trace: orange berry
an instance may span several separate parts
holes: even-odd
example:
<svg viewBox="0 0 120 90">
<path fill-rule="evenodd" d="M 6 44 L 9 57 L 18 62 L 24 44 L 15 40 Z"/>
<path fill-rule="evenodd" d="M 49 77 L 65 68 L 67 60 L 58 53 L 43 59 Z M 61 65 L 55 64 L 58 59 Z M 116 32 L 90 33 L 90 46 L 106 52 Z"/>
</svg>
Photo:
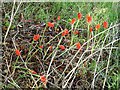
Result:
<svg viewBox="0 0 120 90">
<path fill-rule="evenodd" d="M 40 77 L 41 82 L 46 83 L 46 79 L 47 80 L 45 76 L 43 75 L 41 76 Z"/>
<path fill-rule="evenodd" d="M 38 47 L 42 49 L 43 49 L 43 45 L 42 45 L 40 46 Z"/>
<path fill-rule="evenodd" d="M 91 23 L 92 19 L 93 18 L 89 15 L 86 16 L 87 23 Z"/>
<path fill-rule="evenodd" d="M 50 47 L 49 45 L 49 49 L 51 52 L 53 47 L 51 45 Z"/>
<path fill-rule="evenodd" d="M 54 27 L 54 23 L 48 22 L 48 27 L 52 27 L 53 28 Z"/>
<path fill-rule="evenodd" d="M 65 47 L 63 45 L 59 45 L 59 47 L 61 50 L 65 50 Z"/>
<path fill-rule="evenodd" d="M 78 35 L 79 33 L 79 31 L 77 30 L 73 32 L 75 33 L 73 34 Z"/>
<path fill-rule="evenodd" d="M 58 16 L 57 20 L 60 20 L 60 16 Z"/>
<path fill-rule="evenodd" d="M 82 17 L 82 14 L 80 13 L 78 13 L 78 19 L 79 21 Z"/>
<path fill-rule="evenodd" d="M 18 50 L 19 49 L 15 50 L 16 55 L 19 56 L 21 55 L 20 51 Z"/>
<path fill-rule="evenodd" d="M 69 33 L 68 29 L 66 29 L 62 32 L 62 36 L 64 36 L 68 34 L 69 34 Z"/>
<path fill-rule="evenodd" d="M 75 23 L 76 19 L 74 18 L 73 18 L 70 23 L 73 24 Z"/>
<path fill-rule="evenodd" d="M 90 31 L 91 33 L 93 28 L 91 27 L 90 27 Z"/>
<path fill-rule="evenodd" d="M 103 27 L 106 28 L 108 28 L 108 22 L 104 21 L 103 23 Z"/>
<path fill-rule="evenodd" d="M 100 29 L 100 24 L 98 24 L 95 26 L 96 30 Z"/>
<path fill-rule="evenodd" d="M 79 42 L 75 44 L 77 49 L 80 49 L 81 48 L 81 44 Z"/>
<path fill-rule="evenodd" d="M 34 34 L 33 40 L 36 41 L 41 37 L 39 36 L 41 35 L 37 34 L 35 36 Z"/>
</svg>

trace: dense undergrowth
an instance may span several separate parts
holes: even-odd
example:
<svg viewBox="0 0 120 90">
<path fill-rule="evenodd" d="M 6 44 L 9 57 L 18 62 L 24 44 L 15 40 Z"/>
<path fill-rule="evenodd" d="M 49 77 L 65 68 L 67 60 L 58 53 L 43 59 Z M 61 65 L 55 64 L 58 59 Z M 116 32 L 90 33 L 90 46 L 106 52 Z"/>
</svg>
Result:
<svg viewBox="0 0 120 90">
<path fill-rule="evenodd" d="M 115 90 L 119 89 L 120 73 L 120 60 L 119 62 L 120 54 L 120 45 L 119 41 L 120 41 L 119 33 L 120 33 L 119 29 L 120 25 L 119 20 L 119 3 L 100 2 L 96 3 L 90 2 L 92 3 L 83 2 L 79 3 L 61 2 L 62 3 L 54 2 L 48 2 L 44 3 L 2 3 L 2 27 L 3 49 L 3 60 L 1 73 L 3 80 L 0 87 L 5 89 L 8 88 L 59 88 L 72 88 L 87 89 L 94 88 L 98 90 L 102 88 L 109 89 L 115 89 Z"/>
</svg>

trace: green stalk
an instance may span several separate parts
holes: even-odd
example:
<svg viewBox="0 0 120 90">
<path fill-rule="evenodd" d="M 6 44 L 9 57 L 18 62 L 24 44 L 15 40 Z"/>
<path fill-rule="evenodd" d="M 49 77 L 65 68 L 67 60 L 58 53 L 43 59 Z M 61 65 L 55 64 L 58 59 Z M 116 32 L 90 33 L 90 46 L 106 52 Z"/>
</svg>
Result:
<svg viewBox="0 0 120 90">
<path fill-rule="evenodd" d="M 88 29 L 87 36 L 87 40 L 89 40 L 89 23 L 88 25 Z M 87 50 L 89 47 L 89 41 L 87 44 Z"/>
<path fill-rule="evenodd" d="M 71 30 L 72 30 L 71 33 L 72 33 L 71 38 L 71 42 L 70 46 L 74 45 L 73 44 L 74 36 L 73 32 L 73 28 L 74 24 L 73 23 Z M 75 26 L 75 31 L 77 27 L 78 26 L 79 20 L 77 20 L 77 22 Z"/>
<path fill-rule="evenodd" d="M 33 40 L 31 45 L 30 46 L 28 54 L 26 60 L 28 59 L 30 52 L 30 51 L 32 48 L 32 46 L 34 42 L 34 40 Z"/>
<path fill-rule="evenodd" d="M 70 46 L 72 46 L 74 37 L 73 32 L 73 27 L 74 23 L 71 28 L 72 32 L 71 30 L 71 42 Z"/>
<path fill-rule="evenodd" d="M 92 41 L 92 46 L 91 55 L 93 53 L 94 49 L 94 44 L 93 46 L 94 42 L 94 38 Z M 92 33 L 92 38 L 93 36 L 93 31 Z"/>
<path fill-rule="evenodd" d="M 77 20 L 76 26 L 75 27 L 75 31 L 77 27 L 80 20 Z"/>
<path fill-rule="evenodd" d="M 46 28 L 45 26 L 43 33 L 42 37 L 43 36 L 42 38 L 41 36 L 41 41 L 39 38 L 40 43 L 39 44 L 40 46 L 43 39 Z"/>
<path fill-rule="evenodd" d="M 15 67 L 15 66 L 18 61 L 19 57 L 19 55 L 16 60 L 16 62 L 15 61 L 13 68 L 14 66 Z M 13 72 L 15 69 L 15 68 L 14 68 Z"/>
</svg>

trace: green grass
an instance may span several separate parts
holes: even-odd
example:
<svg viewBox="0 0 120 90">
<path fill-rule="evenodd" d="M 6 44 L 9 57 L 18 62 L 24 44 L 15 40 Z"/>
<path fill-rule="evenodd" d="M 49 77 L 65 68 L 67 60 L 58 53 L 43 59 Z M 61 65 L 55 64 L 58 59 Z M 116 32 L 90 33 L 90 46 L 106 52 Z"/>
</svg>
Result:
<svg viewBox="0 0 120 90">
<path fill-rule="evenodd" d="M 81 12 L 83 15 L 84 16 L 89 13 L 93 15 L 92 16 L 96 19 L 97 19 L 95 23 L 101 22 L 101 19 L 106 20 L 106 19 L 110 21 L 108 22 L 116 22 L 116 21 L 118 18 L 118 3 L 113 3 L 109 2 L 103 3 L 105 2 L 97 2 L 93 3 L 83 2 L 71 3 L 73 2 L 58 2 L 60 3 L 52 2 L 54 3 L 47 2 L 43 2 L 41 3 L 23 3 L 21 6 L 20 11 L 19 9 L 18 14 L 23 13 L 26 20 L 27 19 L 34 19 L 39 21 L 46 22 L 49 20 L 54 20 L 52 19 L 57 18 L 58 15 L 60 15 L 62 19 L 67 20 L 72 19 L 70 18 L 74 18 L 76 17 L 77 19 L 77 15 L 75 15 L 79 12 Z M 12 4 L 5 3 L 7 4 L 4 5 L 8 5 L 11 8 L 6 8 L 9 10 L 9 13 L 11 9 Z"/>
</svg>

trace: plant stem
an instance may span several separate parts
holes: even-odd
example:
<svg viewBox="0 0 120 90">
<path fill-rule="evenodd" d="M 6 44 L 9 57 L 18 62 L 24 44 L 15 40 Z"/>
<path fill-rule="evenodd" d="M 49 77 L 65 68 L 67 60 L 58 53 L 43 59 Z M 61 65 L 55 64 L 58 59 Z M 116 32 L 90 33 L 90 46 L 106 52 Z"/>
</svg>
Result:
<svg viewBox="0 0 120 90">
<path fill-rule="evenodd" d="M 89 31 L 89 23 L 88 25 L 88 29 L 87 36 L 87 40 L 89 40 L 89 34 L 90 36 Z M 87 44 L 87 50 L 89 47 L 89 41 Z"/>
</svg>

